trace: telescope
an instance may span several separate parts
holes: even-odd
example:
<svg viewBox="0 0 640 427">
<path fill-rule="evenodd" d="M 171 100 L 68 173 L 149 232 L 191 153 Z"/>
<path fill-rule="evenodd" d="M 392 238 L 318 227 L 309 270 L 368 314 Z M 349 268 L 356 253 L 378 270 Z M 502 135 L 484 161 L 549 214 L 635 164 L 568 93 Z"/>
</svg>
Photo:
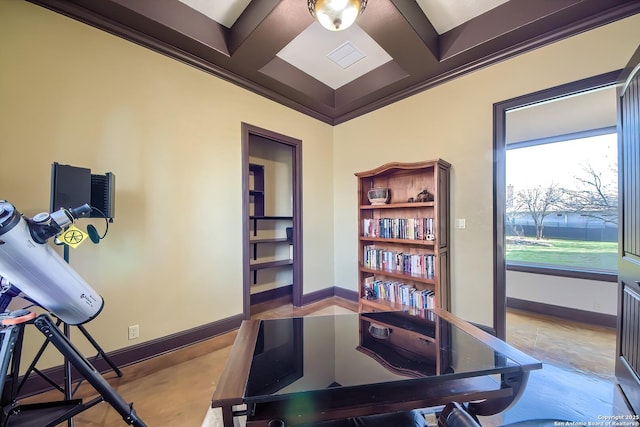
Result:
<svg viewBox="0 0 640 427">
<path fill-rule="evenodd" d="M 76 219 L 90 215 L 92 208 L 87 204 L 74 208 L 63 208 L 51 213 L 40 213 L 30 218 L 23 215 L 9 202 L 0 199 L 0 408 L 0 426 L 33 426 L 36 418 L 40 426 L 53 427 L 104 400 L 118 412 L 126 423 L 135 427 L 146 427 L 143 421 L 138 418 L 132 404 L 127 403 L 111 386 L 58 328 L 60 323 L 77 326 L 84 334 L 83 324 L 95 318 L 103 308 L 104 300 L 47 242 L 50 238 L 60 236 L 66 229 L 65 237 L 75 230 L 67 230 Z M 66 401 L 19 405 L 16 399 L 19 391 L 18 381 L 23 329 L 25 324 L 31 324 L 46 337 L 45 344 L 51 342 L 65 358 L 66 381 L 70 382 L 70 369 L 72 365 L 101 395 L 86 404 L 79 399 L 71 399 L 70 384 L 65 387 Z M 14 296 L 19 296 L 45 309 L 60 320 L 56 325 L 46 313 L 36 316 L 28 310 L 5 311 Z M 11 385 L 6 387 L 9 391 L 5 391 L 5 381 Z M 10 365 L 12 373 L 6 373 Z M 28 372 L 33 370 L 34 362 Z"/>
<path fill-rule="evenodd" d="M 0 276 L 24 294 L 26 299 L 44 308 L 68 325 L 78 325 L 90 321 L 99 314 L 104 304 L 102 297 L 46 242 L 50 238 L 56 236 L 77 219 L 90 214 L 91 208 L 88 204 L 72 209 L 61 209 L 52 213 L 40 213 L 29 219 L 20 214 L 11 203 L 3 200 L 0 203 Z M 0 311 L 6 309 L 0 303 Z"/>
</svg>

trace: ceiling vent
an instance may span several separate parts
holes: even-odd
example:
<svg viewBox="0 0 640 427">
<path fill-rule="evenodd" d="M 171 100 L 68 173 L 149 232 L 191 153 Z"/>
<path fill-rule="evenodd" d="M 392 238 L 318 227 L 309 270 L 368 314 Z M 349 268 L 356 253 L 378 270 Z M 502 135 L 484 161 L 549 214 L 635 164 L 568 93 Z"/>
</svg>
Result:
<svg viewBox="0 0 640 427">
<path fill-rule="evenodd" d="M 331 60 L 342 68 L 345 69 L 349 67 L 365 57 L 365 55 L 354 45 L 351 42 L 347 41 L 331 52 L 326 56 Z"/>
</svg>

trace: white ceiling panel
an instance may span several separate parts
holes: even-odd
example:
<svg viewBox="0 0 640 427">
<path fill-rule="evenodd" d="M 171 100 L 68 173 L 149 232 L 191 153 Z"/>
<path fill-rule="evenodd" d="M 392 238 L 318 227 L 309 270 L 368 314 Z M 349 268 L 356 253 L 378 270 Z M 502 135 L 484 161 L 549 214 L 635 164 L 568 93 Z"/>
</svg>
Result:
<svg viewBox="0 0 640 427">
<path fill-rule="evenodd" d="M 181 2 L 189 6 L 228 28 L 231 28 L 237 19 L 252 0 L 178 0 Z"/>
<path fill-rule="evenodd" d="M 336 89 L 384 64 L 393 58 L 386 52 L 367 34 L 361 28 L 355 24 L 343 31 L 336 32 L 328 31 L 315 21 L 279 52 L 277 56 L 330 87 Z M 348 67 L 343 68 L 327 56 L 347 43 L 351 45 L 364 56 Z"/>
<path fill-rule="evenodd" d="M 438 33 L 442 34 L 477 16 L 478 16 L 508 1 L 509 0 L 417 0 L 417 2 L 432 24 Z"/>
</svg>

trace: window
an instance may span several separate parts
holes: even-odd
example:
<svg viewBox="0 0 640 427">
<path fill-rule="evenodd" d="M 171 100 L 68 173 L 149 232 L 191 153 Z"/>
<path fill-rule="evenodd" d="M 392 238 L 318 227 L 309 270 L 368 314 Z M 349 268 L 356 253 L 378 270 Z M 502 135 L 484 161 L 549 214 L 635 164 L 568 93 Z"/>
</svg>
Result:
<svg viewBox="0 0 640 427">
<path fill-rule="evenodd" d="M 613 127 L 593 131 L 536 140 L 508 144 L 506 154 L 506 213 L 505 224 L 507 265 L 559 269 L 577 272 L 610 273 L 615 274 L 617 270 L 618 206 L 617 165 L 617 136 Z"/>
</svg>

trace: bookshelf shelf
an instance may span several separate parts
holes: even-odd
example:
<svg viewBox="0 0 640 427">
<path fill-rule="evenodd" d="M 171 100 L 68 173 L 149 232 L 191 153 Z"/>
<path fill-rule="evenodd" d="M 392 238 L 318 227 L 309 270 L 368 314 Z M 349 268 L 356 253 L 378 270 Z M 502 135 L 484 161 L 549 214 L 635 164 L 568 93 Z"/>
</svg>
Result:
<svg viewBox="0 0 640 427">
<path fill-rule="evenodd" d="M 271 268 L 281 267 L 288 266 L 293 264 L 293 260 L 289 259 L 281 260 L 261 262 L 250 263 L 250 270 L 253 271 Z"/>
<path fill-rule="evenodd" d="M 251 244 L 256 244 L 275 243 L 286 242 L 290 241 L 288 239 L 283 237 L 284 238 L 270 238 L 256 239 L 252 239 L 248 242 Z"/>
<path fill-rule="evenodd" d="M 366 306 L 368 309 L 376 311 L 409 311 L 415 309 L 410 306 L 379 299 L 372 299 L 360 298 L 360 306 Z"/>
<path fill-rule="evenodd" d="M 294 218 L 291 216 L 269 216 L 261 215 L 259 216 L 250 216 L 251 221 L 252 220 L 291 220 Z"/>
<path fill-rule="evenodd" d="M 405 239 L 395 239 L 376 237 L 368 237 L 360 236 L 359 239 L 362 242 L 371 242 L 390 243 L 410 245 L 413 245 L 429 247 L 435 247 L 435 240 L 427 240 Z"/>
<path fill-rule="evenodd" d="M 410 274 L 397 271 L 388 270 L 382 269 L 374 269 L 362 267 L 360 269 L 361 273 L 374 274 L 378 274 L 393 278 L 423 283 L 424 284 L 435 284 L 435 279 L 427 277 L 423 275 L 415 274 Z"/>
<path fill-rule="evenodd" d="M 358 246 L 358 269 L 360 304 L 360 311 L 374 311 L 420 309 L 435 307 L 449 309 L 449 271 L 449 177 L 451 164 L 439 159 L 431 161 L 408 163 L 388 163 L 372 170 L 356 173 L 358 181 L 358 227 L 359 231 Z M 372 205 L 367 198 L 368 190 L 375 187 L 390 188 L 390 203 Z M 429 194 L 428 201 L 415 201 L 425 189 Z M 390 302 L 392 293 L 395 303 Z"/>
<path fill-rule="evenodd" d="M 407 202 L 405 203 L 393 203 L 382 205 L 374 205 L 368 204 L 364 205 L 360 205 L 359 208 L 364 210 L 373 209 L 416 209 L 424 207 L 434 207 L 434 202 Z"/>
</svg>

